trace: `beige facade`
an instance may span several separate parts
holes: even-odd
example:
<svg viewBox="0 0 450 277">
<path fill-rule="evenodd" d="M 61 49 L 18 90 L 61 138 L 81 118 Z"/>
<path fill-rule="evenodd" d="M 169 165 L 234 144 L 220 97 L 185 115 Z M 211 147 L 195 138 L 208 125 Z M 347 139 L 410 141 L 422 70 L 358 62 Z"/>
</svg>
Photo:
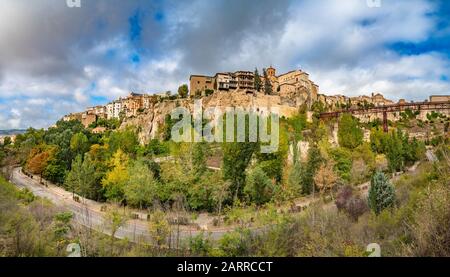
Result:
<svg viewBox="0 0 450 277">
<path fill-rule="evenodd" d="M 433 102 L 445 102 L 450 101 L 450 95 L 432 95 L 431 97 L 430 95 L 430 100 L 428 101 Z"/>
<path fill-rule="evenodd" d="M 197 75 L 191 75 L 190 80 L 190 91 L 191 95 L 203 95 L 206 89 L 207 90 L 214 90 L 214 77 L 209 76 Z"/>
<path fill-rule="evenodd" d="M 370 106 L 376 107 L 389 105 L 394 104 L 394 102 L 385 98 L 381 93 L 372 93 L 372 96 L 365 96 L 349 97 L 342 95 L 335 95 L 331 96 L 325 95 L 318 95 L 318 100 L 326 105 L 327 108 L 333 110 L 339 110 L 343 108 L 342 105 L 348 105 L 350 104 L 352 108 L 358 108 Z"/>
<path fill-rule="evenodd" d="M 100 134 L 105 132 L 106 130 L 106 128 L 104 127 L 99 127 L 101 126 L 97 127 L 93 129 L 92 128 L 92 133 L 96 134 Z"/>
<path fill-rule="evenodd" d="M 144 108 L 144 103 L 143 99 L 145 95 L 133 93 L 130 93 L 126 98 L 122 99 L 122 106 L 121 108 L 123 112 L 124 112 L 126 117 L 136 116 L 139 110 Z"/>
<path fill-rule="evenodd" d="M 230 73 L 217 73 L 214 78 L 215 78 L 215 84 L 214 86 L 215 90 L 229 90 L 230 88 L 230 84 L 232 80 L 232 77 Z"/>
<path fill-rule="evenodd" d="M 250 71 L 237 71 L 235 74 L 237 78 L 237 81 L 238 89 L 249 90 L 253 90 L 254 88 L 254 73 Z"/>
<path fill-rule="evenodd" d="M 86 128 L 97 120 L 97 116 L 96 115 L 92 113 L 87 113 L 87 112 L 83 114 L 82 113 L 81 122 L 85 128 Z"/>
</svg>

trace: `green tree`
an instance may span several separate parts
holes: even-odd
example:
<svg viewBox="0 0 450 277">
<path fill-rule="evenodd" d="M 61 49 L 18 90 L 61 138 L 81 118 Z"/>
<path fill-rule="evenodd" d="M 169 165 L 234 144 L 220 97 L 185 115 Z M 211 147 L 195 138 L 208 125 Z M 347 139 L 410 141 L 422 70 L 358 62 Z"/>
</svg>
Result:
<svg viewBox="0 0 450 277">
<path fill-rule="evenodd" d="M 260 167 L 255 167 L 257 168 L 253 169 L 247 178 L 245 187 L 244 191 L 248 196 L 251 202 L 260 205 L 264 204 L 270 201 L 272 197 L 274 189 L 272 182 L 270 179 Z"/>
<path fill-rule="evenodd" d="M 288 135 L 285 129 L 280 128 L 279 135 L 279 143 L 277 152 L 267 153 L 261 153 L 260 149 L 257 150 L 255 154 L 260 168 L 264 170 L 265 174 L 271 179 L 275 179 L 277 183 L 280 183 L 282 180 L 283 169 L 287 158 L 289 145 L 288 142 Z"/>
<path fill-rule="evenodd" d="M 304 167 L 300 161 L 296 161 L 293 166 L 289 174 L 288 179 L 288 183 L 290 186 L 295 192 L 295 193 L 300 194 L 302 190 L 302 177 L 304 174 Z"/>
<path fill-rule="evenodd" d="M 262 86 L 262 82 L 257 68 L 255 68 L 254 77 L 254 86 L 256 91 L 258 92 L 260 91 Z"/>
<path fill-rule="evenodd" d="M 371 185 L 369 191 L 368 200 L 369 208 L 373 210 L 377 215 L 381 213 L 384 209 L 394 206 L 395 202 L 395 191 L 394 187 L 387 178 L 384 173 L 380 172 L 376 172 L 372 177 L 371 181 Z"/>
<path fill-rule="evenodd" d="M 267 95 L 271 95 L 273 92 L 272 84 L 271 83 L 267 73 L 266 69 L 263 69 L 264 85 L 264 93 Z"/>
<path fill-rule="evenodd" d="M 143 160 L 137 160 L 129 167 L 128 172 L 130 173 L 130 177 L 126 182 L 124 189 L 125 196 L 127 203 L 133 206 L 141 208 L 150 206 L 156 197 L 157 185 L 157 181 L 155 180 L 151 171 L 148 167 Z"/>
<path fill-rule="evenodd" d="M 357 120 L 350 114 L 343 114 L 339 122 L 338 137 L 339 145 L 346 148 L 353 149 L 357 147 L 362 144 L 363 140 L 363 129 L 359 128 Z"/>
<path fill-rule="evenodd" d="M 83 162 L 81 155 L 78 155 L 73 162 L 71 171 L 67 175 L 65 182 L 65 186 L 72 191 L 84 197 L 92 199 L 96 199 L 100 189 L 96 182 L 96 173 L 94 165 L 88 155 L 86 157 Z"/>
<path fill-rule="evenodd" d="M 377 127 L 372 129 L 370 135 L 370 142 L 372 150 L 377 153 L 385 153 L 386 151 L 386 143 L 388 135 L 381 129 Z"/>
<path fill-rule="evenodd" d="M 320 151 L 316 146 L 312 146 L 308 151 L 308 157 L 306 165 L 302 175 L 301 181 L 302 187 L 302 192 L 305 194 L 310 194 L 315 186 L 314 181 L 314 177 L 322 162 L 322 158 L 320 152 Z"/>
<path fill-rule="evenodd" d="M 70 148 L 75 155 L 83 155 L 88 151 L 90 146 L 89 143 L 87 136 L 81 132 L 79 132 L 72 136 L 71 140 L 70 141 Z"/>
<path fill-rule="evenodd" d="M 341 179 L 345 181 L 350 181 L 351 177 L 352 161 L 352 157 L 351 152 L 347 149 L 341 147 L 337 148 L 336 148 L 331 151 L 331 155 L 335 163 L 334 169 L 335 169 Z"/>
<path fill-rule="evenodd" d="M 43 178 L 44 178 L 49 181 L 56 184 L 63 184 L 66 176 L 67 172 L 64 162 L 62 160 L 55 158 L 54 158 L 50 160 L 49 161 L 43 172 Z"/>
<path fill-rule="evenodd" d="M 386 155 L 388 162 L 388 167 L 391 172 L 396 172 L 402 170 L 404 167 L 405 162 L 404 158 L 403 137 L 401 131 L 397 130 L 397 132 L 393 131 L 390 134 L 386 142 Z"/>
<path fill-rule="evenodd" d="M 139 145 L 139 141 L 136 133 L 133 129 L 129 127 L 124 130 L 113 132 L 110 135 L 109 140 L 108 138 L 108 143 L 110 147 L 110 152 L 115 154 L 117 150 L 120 149 L 126 154 L 134 156 L 136 152 Z"/>
<path fill-rule="evenodd" d="M 209 144 L 205 142 L 201 142 L 199 143 L 195 143 L 193 147 L 192 159 L 194 174 L 198 179 L 200 177 L 206 172 L 207 168 L 207 158 L 209 157 L 210 153 Z"/>
<path fill-rule="evenodd" d="M 188 87 L 188 85 L 186 84 L 181 85 L 178 89 L 178 94 L 180 98 L 185 98 L 187 97 L 189 92 Z"/>
<path fill-rule="evenodd" d="M 246 171 L 247 168 L 256 149 L 257 149 L 258 145 L 257 143 L 247 142 L 225 142 L 223 145 L 223 175 L 225 180 L 229 180 L 231 183 L 230 189 L 232 190 L 234 200 L 238 200 L 238 197 L 242 196 L 243 186 L 245 185 Z"/>
</svg>

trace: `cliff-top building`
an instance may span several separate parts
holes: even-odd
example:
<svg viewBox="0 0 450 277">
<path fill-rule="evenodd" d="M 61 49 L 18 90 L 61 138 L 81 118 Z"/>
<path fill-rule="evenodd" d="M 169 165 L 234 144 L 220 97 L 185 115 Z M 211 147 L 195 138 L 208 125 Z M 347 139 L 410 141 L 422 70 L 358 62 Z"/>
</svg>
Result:
<svg viewBox="0 0 450 277">
<path fill-rule="evenodd" d="M 197 75 L 190 75 L 190 89 L 191 95 L 204 95 L 206 90 L 221 91 L 225 91 L 244 90 L 251 93 L 259 93 L 255 91 L 254 82 L 255 76 L 254 72 L 248 71 L 238 71 L 233 73 L 229 72 L 225 73 L 217 73 L 213 76 Z M 317 98 L 319 87 L 309 79 L 309 74 L 300 70 L 295 70 L 276 76 L 276 69 L 271 66 L 266 69 L 267 77 L 269 80 L 272 87 L 273 94 L 282 96 L 302 91 L 303 88 L 310 92 L 309 99 L 316 100 Z M 260 91 L 264 91 L 265 80 L 261 72 L 262 89 Z"/>
</svg>

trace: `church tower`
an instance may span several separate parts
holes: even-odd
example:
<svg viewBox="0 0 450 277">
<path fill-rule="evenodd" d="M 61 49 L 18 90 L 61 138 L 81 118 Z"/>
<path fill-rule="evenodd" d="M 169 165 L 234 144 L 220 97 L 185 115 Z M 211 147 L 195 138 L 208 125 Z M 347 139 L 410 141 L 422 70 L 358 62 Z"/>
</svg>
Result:
<svg viewBox="0 0 450 277">
<path fill-rule="evenodd" d="M 267 74 L 269 78 L 271 77 L 275 77 L 276 75 L 276 69 L 271 66 L 268 68 L 267 69 Z"/>
</svg>

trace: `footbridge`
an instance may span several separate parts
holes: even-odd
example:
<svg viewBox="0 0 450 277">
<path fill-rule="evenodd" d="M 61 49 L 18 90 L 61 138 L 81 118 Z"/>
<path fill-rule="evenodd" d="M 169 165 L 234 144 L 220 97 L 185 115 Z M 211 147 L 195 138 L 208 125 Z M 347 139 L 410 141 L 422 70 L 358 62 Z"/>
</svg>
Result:
<svg viewBox="0 0 450 277">
<path fill-rule="evenodd" d="M 446 110 L 450 110 L 450 101 L 441 101 L 439 102 L 418 102 L 400 103 L 388 105 L 374 107 L 364 108 L 351 108 L 337 111 L 321 113 L 319 117 L 321 118 L 319 119 L 338 118 L 342 114 L 346 113 L 354 115 L 373 114 L 383 114 L 383 128 L 384 132 L 388 132 L 388 113 L 403 112 L 407 110 L 416 111 L 422 111 L 427 110 L 431 111 Z"/>
</svg>

